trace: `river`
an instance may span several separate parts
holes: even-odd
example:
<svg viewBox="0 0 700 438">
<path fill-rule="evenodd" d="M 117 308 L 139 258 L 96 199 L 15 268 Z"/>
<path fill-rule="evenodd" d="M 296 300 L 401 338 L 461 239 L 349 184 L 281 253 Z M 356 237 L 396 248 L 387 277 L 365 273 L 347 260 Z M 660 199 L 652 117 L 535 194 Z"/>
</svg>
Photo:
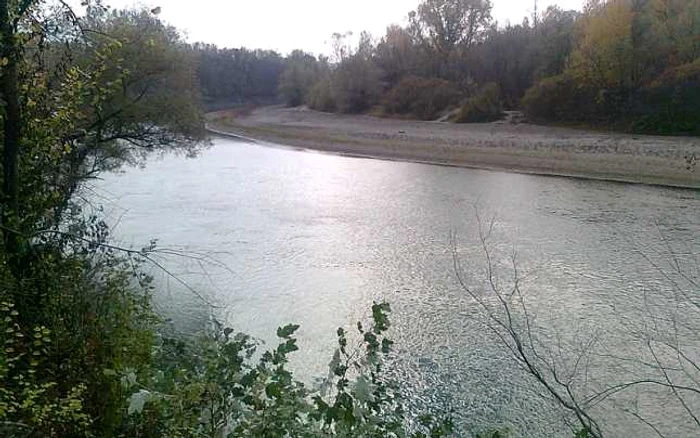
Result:
<svg viewBox="0 0 700 438">
<path fill-rule="evenodd" d="M 291 322 L 300 323 L 300 351 L 293 365 L 305 381 L 325 374 L 334 346 L 335 328 L 350 327 L 367 316 L 372 300 L 387 300 L 392 306 L 392 333 L 398 355 L 391 370 L 408 384 L 413 404 L 449 405 L 464 430 L 477 430 L 485 425 L 508 426 L 518 437 L 570 436 L 557 408 L 538 395 L 543 391 L 517 367 L 486 323 L 483 311 L 457 281 L 454 265 L 455 252 L 462 265 L 464 279 L 489 306 L 497 304 L 489 291 L 479 230 L 492 229 L 487 244 L 498 284 L 506 288 L 513 277 L 512 254 L 523 294 L 541 353 L 578 372 L 574 384 L 583 394 L 646 372 L 643 366 L 627 359 L 645 357 L 644 338 L 668 329 L 648 324 L 657 315 L 649 309 L 686 306 L 678 292 L 698 293 L 675 279 L 680 271 L 689 281 L 698 277 L 695 256 L 700 249 L 700 192 L 676 189 L 566 178 L 547 177 L 345 157 L 261 146 L 218 137 L 194 159 L 168 155 L 149 160 L 146 166 L 108 175 L 93 188 L 92 201 L 104 206 L 118 244 L 140 248 L 155 238 L 159 247 L 176 253 L 157 256 L 169 272 L 195 290 L 200 298 L 162 270 L 153 270 L 159 287 L 158 306 L 182 327 L 195 327 L 207 318 L 209 302 L 221 320 L 270 344 L 276 327 Z M 605 401 L 592 409 L 611 436 L 658 436 L 652 428 L 635 419 L 631 411 L 641 415 L 669 436 L 693 436 L 694 421 L 676 400 L 643 388 Z M 587 352 L 581 361 L 571 361 L 580 346 Z M 683 346 L 696 347 L 695 339 L 683 338 Z M 698 397 L 686 401 L 697 407 Z"/>
</svg>

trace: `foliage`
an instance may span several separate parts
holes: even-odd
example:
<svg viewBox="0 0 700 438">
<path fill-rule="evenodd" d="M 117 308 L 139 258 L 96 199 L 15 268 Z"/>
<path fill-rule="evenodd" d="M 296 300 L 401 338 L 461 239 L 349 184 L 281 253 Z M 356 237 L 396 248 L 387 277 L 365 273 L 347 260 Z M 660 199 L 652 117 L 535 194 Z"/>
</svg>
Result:
<svg viewBox="0 0 700 438">
<path fill-rule="evenodd" d="M 384 377 L 383 368 L 386 357 L 391 351 L 392 342 L 384 336 L 389 324 L 387 303 L 372 306 L 372 324 L 365 329 L 359 322 L 357 327 L 359 339 L 354 348 L 346 330 L 338 329 L 338 348 L 330 364 L 330 375 L 321 388 L 313 391 L 294 379 L 287 367 L 289 355 L 298 349 L 294 334 L 299 327 L 291 325 L 276 330 L 281 343 L 274 350 L 265 352 L 258 358 L 255 344 L 247 335 L 234 335 L 232 330 L 216 324 L 211 333 L 194 343 L 164 339 L 157 348 L 155 373 L 138 380 L 132 376 L 125 379 L 126 386 L 134 392 L 130 398 L 128 412 L 129 416 L 121 436 L 135 436 L 282 437 L 316 437 L 333 436 L 337 437 L 446 436 L 453 430 L 449 420 L 439 421 L 427 415 L 420 418 L 413 431 L 408 430 L 399 388 Z"/>
<path fill-rule="evenodd" d="M 646 133 L 660 133 L 664 134 L 677 133 L 700 135 L 700 58 L 694 62 L 669 69 L 647 86 L 641 88 L 632 96 L 630 113 L 634 131 Z"/>
<path fill-rule="evenodd" d="M 285 68 L 280 78 L 279 85 L 279 93 L 287 105 L 287 106 L 294 107 L 302 105 L 305 101 L 312 86 L 317 80 L 320 74 L 320 65 L 314 56 L 297 50 L 291 53 L 285 60 Z"/>
<path fill-rule="evenodd" d="M 580 29 L 580 34 L 577 38 L 578 42 L 571 56 L 571 62 L 567 72 L 580 86 L 605 90 L 627 89 L 635 85 L 635 76 L 636 68 L 633 55 L 632 26 L 634 16 L 630 0 L 614 0 L 607 3 L 602 7 L 594 9 L 584 16 L 579 23 Z"/>
<path fill-rule="evenodd" d="M 559 74 L 564 71 L 574 46 L 575 40 L 575 32 L 580 13 L 576 11 L 565 11 L 556 6 L 549 6 L 534 31 L 535 35 L 534 47 L 537 67 L 535 73 L 535 79 Z"/>
<path fill-rule="evenodd" d="M 74 58 L 73 67 L 93 66 L 97 60 L 104 76 L 97 79 L 107 86 L 113 85 L 116 89 L 110 93 L 100 107 L 82 107 L 89 120 L 111 117 L 100 126 L 103 131 L 124 140 L 140 148 L 150 148 L 155 144 L 169 147 L 195 144 L 202 136 L 202 120 L 194 55 L 182 39 L 177 30 L 163 23 L 148 10 L 136 10 L 106 12 L 90 12 L 80 25 L 91 30 L 88 50 L 81 50 L 81 46 L 76 44 L 69 54 Z M 103 61 L 98 55 L 101 50 L 108 50 Z M 151 132 L 143 130 L 144 123 L 152 125 Z M 99 143 L 107 142 L 105 138 L 98 138 Z"/>
<path fill-rule="evenodd" d="M 382 80 L 390 87 L 397 85 L 400 80 L 405 77 L 417 73 L 420 68 L 422 55 L 416 43 L 408 30 L 396 25 L 392 25 L 387 28 L 385 36 L 378 43 L 375 50 L 374 60 L 382 73 Z"/>
<path fill-rule="evenodd" d="M 325 112 L 332 112 L 336 110 L 336 104 L 332 94 L 332 85 L 330 79 L 324 79 L 317 82 L 310 88 L 306 97 L 306 104 L 312 109 Z"/>
<path fill-rule="evenodd" d="M 380 102 L 383 89 L 381 81 L 381 73 L 373 59 L 373 48 L 370 36 L 365 33 L 361 37 L 356 51 L 341 61 L 332 74 L 331 81 L 331 91 L 338 111 L 345 113 L 359 113 L 367 110 Z"/>
<path fill-rule="evenodd" d="M 454 85 L 447 81 L 439 79 L 429 79 L 412 76 L 403 79 L 384 96 L 383 107 L 386 112 L 393 114 L 409 114 L 419 119 L 428 120 L 434 119 L 444 110 L 459 100 L 459 94 Z"/>
<path fill-rule="evenodd" d="M 11 301 L 1 301 L 0 306 L 0 378 L 4 385 L 0 388 L 0 431 L 5 436 L 16 433 L 52 436 L 86 433 L 91 419 L 85 413 L 82 399 L 86 389 L 85 384 L 79 384 L 63 392 L 56 381 L 46 381 L 42 376 L 47 360 L 50 356 L 49 350 L 52 342 L 50 330 L 43 326 L 36 326 L 31 330 L 24 330 L 20 323 L 19 313 Z"/>
<path fill-rule="evenodd" d="M 459 123 L 477 123 L 490 122 L 498 120 L 502 117 L 503 109 L 502 107 L 500 90 L 497 84 L 493 83 L 488 83 L 483 86 L 475 95 L 467 99 L 465 103 L 461 106 L 460 110 L 456 117 L 455 121 Z"/>
<path fill-rule="evenodd" d="M 443 54 L 449 53 L 457 44 L 471 45 L 478 40 L 482 32 L 490 22 L 492 5 L 490 0 L 424 0 L 418 7 L 417 11 L 413 12 L 409 15 L 412 24 L 412 28 L 418 37 Z"/>
<path fill-rule="evenodd" d="M 700 54 L 700 14 L 700 3 L 696 0 L 688 2 L 669 0 L 634 2 L 627 0 L 614 0 L 607 2 L 590 1 L 584 14 L 578 21 L 574 48 L 564 75 L 546 78 L 535 85 L 528 91 L 523 101 L 524 108 L 530 118 L 537 121 L 583 121 L 608 124 L 646 133 L 672 134 L 677 133 L 697 133 L 695 97 L 697 93 L 697 77 L 693 74 L 694 62 Z"/>
<path fill-rule="evenodd" d="M 22 120 L 21 151 L 18 155 L 18 212 L 21 219 L 11 226 L 19 235 L 30 236 L 38 230 L 54 229 L 64 220 L 72 197 L 82 183 L 95 177 L 100 171 L 113 169 L 125 163 L 137 163 L 149 152 L 159 150 L 180 150 L 190 153 L 203 135 L 203 126 L 192 67 L 188 53 L 174 31 L 141 11 L 116 13 L 94 12 L 75 26 L 95 29 L 86 45 L 74 40 L 51 46 L 21 60 L 21 83 L 19 87 Z"/>
<path fill-rule="evenodd" d="M 191 53 L 175 31 L 145 11 L 114 12 L 89 2 L 85 17 L 79 18 L 65 5 L 45 9 L 42 2 L 3 2 L 0 17 L 3 39 L 0 74 L 4 104 L 0 113 L 4 123 L 2 135 L 3 172 L 2 223 L 3 244 L 0 248 L 0 300 L 13 309 L 4 317 L 6 342 L 1 360 L 3 388 L 0 422 L 51 436 L 109 436 L 120 420 L 124 394 L 114 376 L 118 370 L 141 367 L 149 361 L 155 318 L 151 310 L 149 278 L 139 271 L 142 252 L 122 253 L 107 244 L 108 229 L 97 216 L 85 216 L 78 193 L 86 181 L 125 163 L 138 163 L 150 151 L 171 150 L 193 151 L 203 132 Z"/>
<path fill-rule="evenodd" d="M 537 67 L 537 59 L 534 51 L 535 35 L 528 26 L 516 25 L 488 32 L 486 40 L 479 44 L 475 45 L 468 55 L 468 69 L 473 79 L 479 83 L 493 82 L 499 86 L 504 101 L 508 107 L 516 107 L 524 92 L 530 86 Z"/>
<path fill-rule="evenodd" d="M 114 378 L 115 370 L 140 367 L 148 363 L 156 319 L 150 308 L 150 279 L 139 271 L 139 265 L 144 261 L 137 255 L 126 257 L 106 246 L 107 235 L 105 225 L 95 219 L 82 224 L 77 222 L 72 225 L 70 238 L 50 233 L 37 237 L 31 258 L 22 261 L 26 271 L 20 280 L 16 281 L 10 272 L 4 271 L 3 297 L 13 304 L 16 321 L 11 322 L 19 327 L 36 327 L 49 338 L 43 342 L 41 363 L 35 366 L 31 361 L 21 360 L 13 371 L 20 375 L 30 373 L 38 386 L 49 389 L 43 393 L 49 405 L 60 403 L 72 394 L 79 394 L 82 407 L 80 413 L 90 419 L 90 429 L 106 435 L 120 421 L 122 400 L 125 395 Z M 36 338 L 25 333 L 22 338 L 27 343 L 14 345 L 14 350 L 29 352 L 38 345 Z M 48 417 L 42 427 L 54 428 L 61 417 Z M 7 417 L 0 416 L 0 421 L 13 419 L 9 412 Z"/>
<path fill-rule="evenodd" d="M 577 88 L 574 79 L 565 74 L 549 77 L 538 82 L 527 91 L 522 101 L 523 110 L 528 119 L 535 122 L 585 120 L 588 114 L 596 112 L 597 105 L 587 109 L 586 104 L 590 107 L 592 101 L 584 90 Z"/>
<path fill-rule="evenodd" d="M 278 92 L 288 105 L 295 106 L 305 103 L 316 110 L 352 113 L 368 112 L 381 103 L 385 112 L 429 120 L 453 103 L 447 82 L 459 90 L 471 90 L 475 84 L 494 83 L 500 91 L 499 104 L 509 109 L 522 109 L 536 122 L 581 122 L 648 133 L 694 133 L 692 101 L 681 96 L 694 96 L 693 81 L 665 86 L 651 85 L 668 71 L 690 65 L 700 57 L 700 0 L 589 0 L 582 13 L 550 6 L 541 14 L 538 10 L 519 24 L 500 26 L 491 19 L 491 2 L 487 0 L 423 0 L 409 16 L 408 26 L 391 25 L 376 44 L 366 32 L 361 35 L 359 44 L 355 49 L 347 42 L 351 34 L 334 34 L 332 63 L 295 50 L 286 61 Z M 495 120 L 499 111 L 493 104 L 484 117 L 473 115 L 485 110 L 466 107 L 461 120 Z M 468 105 L 489 105 L 473 96 Z M 427 90 L 431 83 L 435 85 L 432 96 Z M 669 118 L 678 118 L 678 123 L 672 123 Z"/>
<path fill-rule="evenodd" d="M 192 49 L 197 59 L 197 75 L 202 96 L 209 109 L 217 109 L 222 106 L 234 106 L 249 103 L 263 103 L 276 102 L 281 74 L 285 67 L 283 58 L 276 52 L 264 50 L 249 50 L 244 48 L 234 49 L 219 48 L 213 45 L 197 43 L 193 45 Z"/>
</svg>

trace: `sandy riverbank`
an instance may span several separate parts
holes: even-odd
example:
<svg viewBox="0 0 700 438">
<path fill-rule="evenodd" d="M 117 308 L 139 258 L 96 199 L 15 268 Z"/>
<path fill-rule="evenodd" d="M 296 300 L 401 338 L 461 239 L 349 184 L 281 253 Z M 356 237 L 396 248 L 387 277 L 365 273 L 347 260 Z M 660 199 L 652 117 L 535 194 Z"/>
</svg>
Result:
<svg viewBox="0 0 700 438">
<path fill-rule="evenodd" d="M 642 136 L 596 132 L 522 124 L 495 123 L 462 125 L 446 123 L 385 119 L 361 115 L 345 115 L 322 113 L 302 108 L 264 107 L 245 113 L 238 111 L 223 111 L 207 114 L 208 125 L 212 130 L 283 145 L 357 156 L 424 162 L 447 165 L 493 169 L 549 175 L 558 175 L 700 188 L 700 168 L 689 169 L 686 157 L 695 156 L 700 158 L 700 138 Z"/>
</svg>

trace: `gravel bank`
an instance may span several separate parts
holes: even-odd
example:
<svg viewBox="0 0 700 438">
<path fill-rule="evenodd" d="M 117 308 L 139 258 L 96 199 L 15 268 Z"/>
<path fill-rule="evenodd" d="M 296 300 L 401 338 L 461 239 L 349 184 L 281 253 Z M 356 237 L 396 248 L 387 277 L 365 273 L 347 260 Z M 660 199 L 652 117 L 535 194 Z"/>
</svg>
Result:
<svg viewBox="0 0 700 438">
<path fill-rule="evenodd" d="M 325 151 L 347 155 L 424 162 L 445 165 L 505 170 L 516 172 L 568 176 L 653 184 L 700 188 L 700 169 L 689 168 L 688 157 L 700 157 L 700 138 L 643 136 L 613 133 L 606 133 L 524 124 L 495 123 L 462 125 L 446 123 L 386 119 L 360 115 L 343 115 L 322 113 L 302 108 L 264 107 L 246 113 L 239 111 L 222 111 L 208 114 L 208 127 L 215 131 L 287 146 Z"/>
</svg>

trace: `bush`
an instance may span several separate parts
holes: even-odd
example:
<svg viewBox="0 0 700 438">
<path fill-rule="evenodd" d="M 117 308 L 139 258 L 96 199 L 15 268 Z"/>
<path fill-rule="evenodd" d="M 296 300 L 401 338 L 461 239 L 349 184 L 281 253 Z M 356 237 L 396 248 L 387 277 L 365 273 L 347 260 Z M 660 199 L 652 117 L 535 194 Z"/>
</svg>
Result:
<svg viewBox="0 0 700 438">
<path fill-rule="evenodd" d="M 569 120 L 576 120 L 580 115 L 577 111 L 577 100 L 576 86 L 574 80 L 568 75 L 563 74 L 556 76 L 546 78 L 538 82 L 526 91 L 525 95 L 522 100 L 522 105 L 524 113 L 529 120 L 539 122 L 549 122 Z"/>
<path fill-rule="evenodd" d="M 318 111 L 329 112 L 335 112 L 337 107 L 331 91 L 331 84 L 330 79 L 324 79 L 315 83 L 309 90 L 306 100 L 306 104 L 311 108 Z"/>
<path fill-rule="evenodd" d="M 10 273 L 0 268 L 0 339 L 0 404 L 0 424 L 18 424 L 43 436 L 111 436 L 122 420 L 123 393 L 117 374 L 123 370 L 144 368 L 149 365 L 156 318 L 151 309 L 150 278 L 139 271 L 140 259 L 137 255 L 124 256 L 103 245 L 108 235 L 103 222 L 92 220 L 83 225 L 74 223 L 72 227 L 79 237 L 58 243 L 52 235 L 32 247 L 32 253 L 24 262 L 26 277 L 16 283 Z"/>
<path fill-rule="evenodd" d="M 132 393 L 126 410 L 128 417 L 120 436 L 297 437 L 377 437 L 393 436 L 414 437 L 445 437 L 453 434 L 450 420 L 438 420 L 429 415 L 421 416 L 408 431 L 404 402 L 399 386 L 387 380 L 383 372 L 384 360 L 394 344 L 384 336 L 389 326 L 387 303 L 372 306 L 372 323 L 366 327 L 358 322 L 356 337 L 341 329 L 337 331 L 338 347 L 330 365 L 330 375 L 319 390 L 311 390 L 296 380 L 287 368 L 289 355 L 299 349 L 294 334 L 299 327 L 294 325 L 278 328 L 277 333 L 280 343 L 276 348 L 259 355 L 255 354 L 256 344 L 246 335 L 238 334 L 217 324 L 211 332 L 196 342 L 164 341 L 157 350 L 154 374 L 137 380 L 134 375 L 124 381 Z"/>
<path fill-rule="evenodd" d="M 455 86 L 448 81 L 435 78 L 424 78 L 411 76 L 403 79 L 386 94 L 383 100 L 383 107 L 386 112 L 392 114 L 409 114 L 423 120 L 431 120 L 436 118 L 440 113 L 457 101 L 459 95 Z"/>
<path fill-rule="evenodd" d="M 457 123 L 479 123 L 490 122 L 498 120 L 502 117 L 503 110 L 502 106 L 500 89 L 498 85 L 494 83 L 487 83 L 472 97 L 467 100 L 462 106 L 455 120 Z"/>
<path fill-rule="evenodd" d="M 654 134 L 683 134 L 700 135 L 700 59 L 690 63 L 668 69 L 649 85 L 641 88 L 634 93 L 630 101 L 630 112 L 632 119 L 631 129 L 636 132 Z"/>
</svg>

